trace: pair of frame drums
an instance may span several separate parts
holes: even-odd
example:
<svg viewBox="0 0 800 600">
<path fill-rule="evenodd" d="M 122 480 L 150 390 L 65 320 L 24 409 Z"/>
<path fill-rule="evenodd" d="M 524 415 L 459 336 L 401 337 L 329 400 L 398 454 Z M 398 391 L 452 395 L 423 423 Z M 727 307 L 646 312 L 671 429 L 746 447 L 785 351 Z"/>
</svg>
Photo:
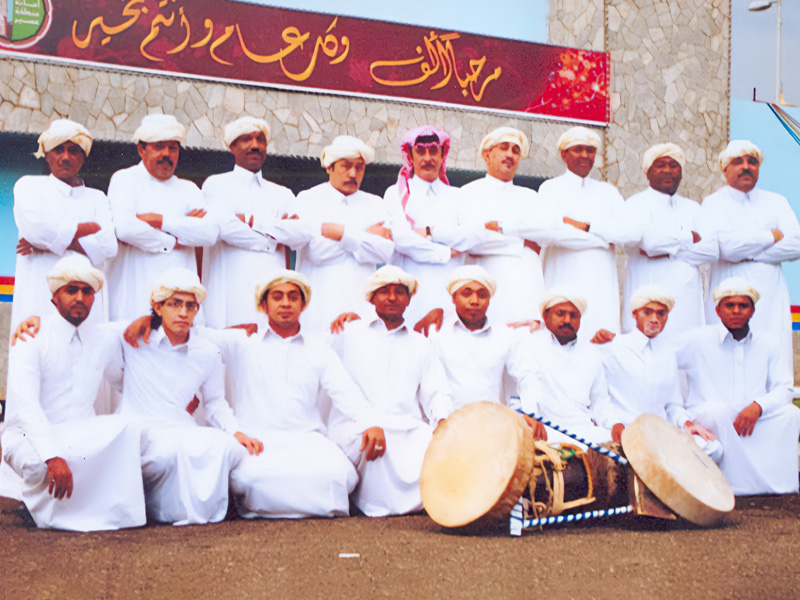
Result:
<svg viewBox="0 0 800 600">
<path fill-rule="evenodd" d="M 423 504 L 429 516 L 438 524 L 448 528 L 464 528 L 468 531 L 491 529 L 507 523 L 512 510 L 521 502 L 528 523 L 540 523 L 546 519 L 586 511 L 602 512 L 619 507 L 618 511 L 670 519 L 681 517 L 697 525 L 708 526 L 716 523 L 733 510 L 735 501 L 729 484 L 715 463 L 696 445 L 691 437 L 658 416 L 647 414 L 641 416 L 622 432 L 623 459 L 616 460 L 582 445 L 536 443 L 522 415 L 502 405 L 488 402 L 478 402 L 464 407 L 455 412 L 439 427 L 425 455 L 420 482 Z"/>
</svg>

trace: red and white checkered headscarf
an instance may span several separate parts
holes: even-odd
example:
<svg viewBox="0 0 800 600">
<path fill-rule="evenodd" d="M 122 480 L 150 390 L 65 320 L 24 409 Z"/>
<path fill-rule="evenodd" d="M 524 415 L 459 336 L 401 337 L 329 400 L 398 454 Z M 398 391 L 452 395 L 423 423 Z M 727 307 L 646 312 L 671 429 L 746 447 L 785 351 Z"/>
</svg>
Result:
<svg viewBox="0 0 800 600">
<path fill-rule="evenodd" d="M 446 161 L 450 146 L 450 135 L 445 131 L 435 126 L 425 125 L 408 131 L 401 142 L 401 148 L 404 164 L 399 173 L 397 183 L 403 210 L 406 218 L 413 227 L 414 222 L 405 211 L 410 194 L 409 181 L 413 174 L 412 148 L 420 137 L 436 136 L 439 140 L 438 144 L 441 148 L 442 156 L 442 165 L 440 170 L 439 177 L 445 184 L 450 185 L 446 173 Z"/>
</svg>

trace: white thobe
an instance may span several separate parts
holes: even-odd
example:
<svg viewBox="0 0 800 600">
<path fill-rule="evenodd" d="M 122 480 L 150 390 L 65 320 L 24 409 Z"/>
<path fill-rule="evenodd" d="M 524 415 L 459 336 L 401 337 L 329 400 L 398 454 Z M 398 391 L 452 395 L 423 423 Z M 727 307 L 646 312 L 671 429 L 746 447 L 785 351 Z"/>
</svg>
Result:
<svg viewBox="0 0 800 600">
<path fill-rule="evenodd" d="M 678 367 L 687 373 L 689 385 L 685 411 L 677 419 L 695 421 L 711 429 L 723 446 L 724 454 L 719 466 L 737 495 L 776 493 L 796 493 L 798 489 L 798 437 L 800 433 L 800 411 L 792 403 L 792 389 L 782 357 L 772 338 L 752 330 L 738 343 L 721 323 L 697 329 L 681 338 L 678 353 Z M 737 415 L 755 400 L 763 410 L 750 437 L 740 437 L 732 427 Z"/>
<path fill-rule="evenodd" d="M 52 295 L 45 278 L 58 260 L 74 251 L 66 249 L 72 242 L 80 222 L 96 222 L 101 228 L 99 232 L 79 238 L 79 243 L 92 265 L 104 272 L 109 262 L 117 253 L 117 242 L 107 198 L 101 191 L 83 186 L 72 187 L 53 176 L 24 176 L 14 185 L 14 217 L 20 235 L 40 250 L 27 255 L 17 255 L 16 263 L 14 295 L 11 320 L 11 332 L 23 320 L 32 315 L 40 316 L 47 313 Z M 108 321 L 107 290 L 105 286 L 96 296 L 88 323 L 96 323 Z"/>
<path fill-rule="evenodd" d="M 253 173 L 237 165 L 231 172 L 211 176 L 204 182 L 202 190 L 210 212 L 219 229 L 219 242 L 204 251 L 203 262 L 203 281 L 209 291 L 204 306 L 206 324 L 211 327 L 220 328 L 243 323 L 266 323 L 265 315 L 257 310 L 254 293 L 257 285 L 266 274 L 287 267 L 285 247 L 296 250 L 308 241 L 309 235 L 302 223 L 296 219 L 282 219 L 283 215 L 293 215 L 296 209 L 294 196 L 289 189 L 265 180 L 260 172 Z M 242 214 L 247 222 L 253 219 L 252 227 L 239 219 L 236 214 Z"/>
<path fill-rule="evenodd" d="M 459 212 L 462 196 L 459 189 L 446 185 L 439 178 L 431 183 L 414 176 L 409 181 L 410 194 L 404 212 L 397 185 L 389 187 L 384 196 L 391 219 L 391 226 L 395 248 L 391 262 L 417 278 L 418 289 L 405 313 L 406 321 L 413 325 L 433 308 L 447 308 L 451 303 L 446 287 L 451 270 L 464 264 L 464 255 L 460 254 L 451 258 L 451 249 L 464 253 L 481 240 L 459 225 Z M 431 239 L 421 236 L 412 230 L 426 227 L 431 227 Z M 413 229 L 408 218 L 413 220 Z"/>
<path fill-rule="evenodd" d="M 360 451 L 361 437 L 357 426 L 334 410 L 331 414 L 330 435 L 339 442 L 356 465 L 361 479 L 353 498 L 358 508 L 368 516 L 382 516 L 415 512 L 422 509 L 419 482 L 423 460 L 435 426 L 452 412 L 452 401 L 446 374 L 429 340 L 404 325 L 389 331 L 380 319 L 348 323 L 344 331 L 334 338 L 334 344 L 347 370 L 359 386 L 376 414 L 375 426 L 383 427 L 386 439 L 386 453 L 376 460 L 368 462 Z"/>
<path fill-rule="evenodd" d="M 160 327 L 152 332 L 149 344 L 140 343 L 138 348 L 123 344 L 125 367 L 123 399 L 118 412 L 142 425 L 142 468 L 148 514 L 157 521 L 185 525 L 220 521 L 227 515 L 229 474 L 247 453 L 233 436 L 241 428 L 224 396 L 223 366 L 218 349 L 210 342 L 192 333 L 187 343 L 173 346 Z M 200 427 L 185 408 L 196 394 L 202 398 L 205 417 L 212 427 Z"/>
<path fill-rule="evenodd" d="M 367 228 L 383 221 L 387 228 L 390 221 L 385 202 L 380 197 L 361 191 L 346 196 L 326 182 L 300 193 L 297 198 L 298 214 L 311 233 L 310 242 L 298 251 L 296 268 L 309 278 L 315 298 L 322 299 L 310 303 L 300 316 L 304 332 L 316 334 L 329 332 L 331 322 L 343 312 L 355 312 L 362 315 L 374 314 L 371 305 L 366 301 L 364 291 L 368 278 L 375 270 L 377 265 L 389 263 L 395 246 L 391 240 L 366 232 Z M 340 242 L 323 237 L 320 232 L 321 225 L 326 222 L 344 225 L 344 234 Z"/>
<path fill-rule="evenodd" d="M 663 333 L 656 339 L 649 338 L 635 328 L 630 333 L 616 336 L 611 343 L 600 345 L 611 402 L 611 411 L 602 425 L 610 429 L 616 422 L 628 426 L 642 414 L 653 414 L 671 422 L 682 431 L 686 420 L 676 358 L 673 345 L 668 341 L 662 339 Z M 718 463 L 722 456 L 722 447 L 718 440 L 704 440 L 700 435 L 693 435 L 696 444 Z"/>
<path fill-rule="evenodd" d="M 114 529 L 145 525 L 146 518 L 140 463 L 140 433 L 138 428 L 116 415 L 95 416 L 94 403 L 104 375 L 118 384 L 122 374 L 121 351 L 117 335 L 107 328 L 84 323 L 76 328 L 53 310 L 42 320 L 41 329 L 34 339 L 18 342 L 11 350 L 10 354 L 6 427 L 2 437 L 3 459 L 21 479 L 22 498 L 38 527 L 85 531 Z M 55 457 L 63 458 L 72 472 L 74 489 L 71 498 L 56 499 L 48 493 L 47 460 Z"/>
<path fill-rule="evenodd" d="M 540 329 L 529 336 L 523 343 L 523 351 L 534 363 L 538 379 L 532 387 L 532 392 L 521 399 L 523 410 L 528 413 L 535 413 L 579 436 L 596 443 L 608 442 L 611 438 L 610 431 L 603 425 L 612 419 L 611 405 L 601 355 L 595 346 L 578 338 L 562 346 L 548 329 Z M 548 428 L 548 441 L 574 441 Z"/>
<path fill-rule="evenodd" d="M 784 353 L 784 364 L 790 370 L 786 372 L 791 377 L 792 359 L 792 325 L 788 291 L 781 267 L 783 261 L 794 260 L 800 257 L 800 224 L 785 197 L 756 188 L 747 194 L 726 186 L 704 199 L 703 208 L 708 213 L 709 221 L 717 229 L 719 242 L 719 261 L 711 265 L 710 291 L 728 277 L 743 277 L 755 287 L 761 296 L 751 323 L 756 330 L 771 337 Z M 706 301 L 706 319 L 709 324 L 720 323 L 710 294 Z M 780 242 L 774 243 L 772 228 L 779 228 L 785 236 Z"/>
<path fill-rule="evenodd" d="M 541 258 L 539 254 L 524 245 L 524 240 L 529 239 L 543 247 L 552 241 L 552 233 L 557 223 L 553 214 L 534 190 L 502 181 L 487 174 L 484 178 L 469 183 L 461 188 L 465 198 L 462 210 L 464 222 L 481 232 L 482 242 L 471 250 L 467 263 L 481 265 L 497 280 L 497 291 L 493 297 L 487 314 L 494 323 L 506 323 L 540 319 L 538 306 L 545 287 Z M 503 233 L 485 230 L 485 223 L 497 220 Z"/>
<path fill-rule="evenodd" d="M 516 384 L 521 397 L 527 397 L 532 380 L 536 375 L 532 360 L 521 351 L 524 340 L 530 335 L 527 329 L 514 329 L 501 325 L 495 325 L 488 319 L 483 328 L 473 331 L 468 329 L 457 316 L 447 318 L 439 331 L 431 331 L 429 338 L 446 372 L 450 384 L 455 410 L 469 404 L 482 401 L 509 404 L 507 394 L 503 394 L 503 375 L 508 372 Z"/>
<path fill-rule="evenodd" d="M 625 209 L 629 219 L 636 224 L 642 234 L 641 243 L 626 247 L 628 265 L 625 285 L 623 315 L 623 330 L 628 332 L 637 328 L 629 307 L 631 296 L 640 286 L 658 284 L 675 300 L 675 306 L 670 312 L 668 321 L 658 339 L 673 339 L 676 335 L 705 324 L 705 315 L 703 303 L 703 283 L 699 267 L 718 259 L 718 247 L 715 230 L 706 222 L 705 212 L 698 203 L 677 194 L 670 196 L 650 188 L 627 199 Z M 692 230 L 702 237 L 698 243 L 693 242 Z M 642 256 L 640 249 L 648 255 Z"/>
<path fill-rule="evenodd" d="M 242 331 L 202 331 L 219 346 L 235 388 L 233 401 L 236 415 L 265 446 L 263 453 L 257 456 L 247 456 L 232 474 L 231 482 L 242 517 L 287 518 L 347 516 L 349 512 L 349 495 L 357 485 L 358 477 L 352 464 L 339 447 L 325 436 L 325 427 L 317 403 L 319 392 L 324 392 L 340 412 L 354 421 L 359 433 L 373 425 L 372 410 L 358 387 L 348 375 L 339 358 L 328 345 L 300 334 L 284 339 L 267 326 L 248 338 Z"/>
<path fill-rule="evenodd" d="M 581 178 L 568 170 L 564 175 L 543 182 L 538 193 L 558 215 L 559 220 L 567 217 L 590 224 L 590 230 L 586 232 L 562 223 L 553 233 L 554 241 L 544 251 L 544 275 L 547 288 L 568 287 L 581 293 L 587 301 L 588 307 L 582 318 L 579 334 L 581 339 L 590 340 L 600 328 L 615 332 L 620 332 L 620 293 L 615 255 L 613 245 L 622 245 L 636 242 L 640 234 L 632 224 L 627 222 L 624 215 L 624 201 L 615 186 L 589 178 Z"/>
<path fill-rule="evenodd" d="M 210 215 L 200 218 L 185 216 L 192 210 L 206 208 L 201 192 L 194 183 L 174 176 L 164 182 L 150 176 L 143 163 L 115 172 L 109 183 L 108 196 L 120 245 L 118 254 L 108 272 L 110 310 L 111 320 L 130 320 L 149 313 L 151 284 L 155 277 L 167 269 L 179 267 L 197 271 L 197 264 L 194 246 L 212 246 L 217 238 L 217 227 Z M 163 224 L 159 230 L 138 219 L 136 214 L 157 213 L 163 215 Z M 174 249 L 178 242 L 185 248 Z"/>
</svg>

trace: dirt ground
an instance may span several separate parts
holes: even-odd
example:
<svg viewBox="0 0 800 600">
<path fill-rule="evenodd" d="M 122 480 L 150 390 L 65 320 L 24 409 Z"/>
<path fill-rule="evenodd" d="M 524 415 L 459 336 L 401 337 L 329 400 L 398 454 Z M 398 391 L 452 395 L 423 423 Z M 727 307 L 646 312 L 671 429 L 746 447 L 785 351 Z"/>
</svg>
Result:
<svg viewBox="0 0 800 600">
<path fill-rule="evenodd" d="M 1 599 L 68 598 L 395 598 L 615 598 L 757 598 L 772 599 L 800 597 L 800 496 L 741 497 L 733 514 L 719 529 L 700 529 L 689 524 L 625 516 L 574 526 L 551 527 L 541 531 L 526 530 L 520 539 L 502 533 L 466 536 L 445 532 L 425 515 L 377 519 L 362 517 L 335 520 L 259 521 L 230 520 L 216 525 L 181 527 L 153 525 L 133 530 L 84 534 L 37 530 L 21 503 L 0 498 L 0 595 Z M 358 554 L 349 559 L 339 554 Z"/>
</svg>

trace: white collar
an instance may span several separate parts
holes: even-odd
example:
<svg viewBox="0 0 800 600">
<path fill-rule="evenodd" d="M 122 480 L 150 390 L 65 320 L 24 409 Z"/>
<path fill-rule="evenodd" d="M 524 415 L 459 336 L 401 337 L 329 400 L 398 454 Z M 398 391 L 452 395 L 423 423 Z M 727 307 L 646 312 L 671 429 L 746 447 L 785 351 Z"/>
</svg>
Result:
<svg viewBox="0 0 800 600">
<path fill-rule="evenodd" d="M 74 190 L 78 188 L 84 187 L 84 184 L 74 187 L 57 178 L 51 173 L 49 176 L 49 180 L 54 188 L 62 195 L 66 197 L 72 196 Z"/>
<path fill-rule="evenodd" d="M 151 332 L 150 341 L 150 345 L 153 347 L 162 347 L 170 350 L 188 353 L 189 349 L 194 343 L 191 334 L 191 329 L 187 342 L 182 344 L 173 345 L 166 335 L 163 325 Z"/>
<path fill-rule="evenodd" d="M 580 187 L 586 187 L 588 182 L 592 181 L 588 174 L 586 177 L 580 177 L 568 169 L 567 168 L 565 174 L 561 177 L 563 177 L 572 185 Z"/>
<path fill-rule="evenodd" d="M 398 327 L 391 330 L 388 329 L 382 319 L 376 317 L 368 322 L 368 327 L 371 329 L 379 329 L 385 332 L 390 335 L 401 335 L 401 333 L 408 333 L 409 331 L 407 325 L 405 321 Z"/>
<path fill-rule="evenodd" d="M 495 185 L 500 186 L 514 186 L 513 180 L 509 181 L 504 181 L 497 178 L 487 173 L 485 176 L 485 180 Z"/>
<path fill-rule="evenodd" d="M 261 170 L 254 173 L 238 165 L 234 165 L 232 172 L 236 178 L 246 182 L 255 182 L 261 188 L 265 182 Z"/>
<path fill-rule="evenodd" d="M 738 341 L 734 339 L 731 333 L 722 323 L 718 323 L 715 327 L 717 328 L 717 334 L 718 334 L 720 343 L 724 343 L 728 339 L 734 343 L 747 343 L 751 341 L 753 336 L 753 332 L 752 327 L 749 327 L 748 333 L 745 337 Z"/>
</svg>

